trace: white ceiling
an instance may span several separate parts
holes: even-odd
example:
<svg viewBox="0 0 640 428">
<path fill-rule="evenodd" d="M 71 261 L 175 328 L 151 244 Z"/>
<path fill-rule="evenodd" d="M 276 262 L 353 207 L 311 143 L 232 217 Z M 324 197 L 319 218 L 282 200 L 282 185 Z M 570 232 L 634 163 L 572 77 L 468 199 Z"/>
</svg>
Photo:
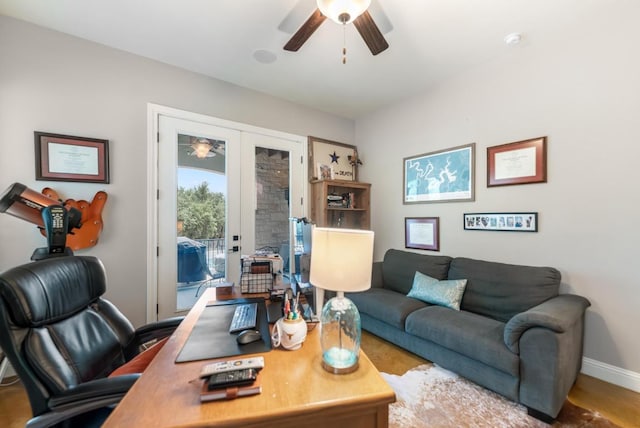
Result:
<svg viewBox="0 0 640 428">
<path fill-rule="evenodd" d="M 352 24 L 346 27 L 347 65 L 342 65 L 343 28 L 327 19 L 298 52 L 286 52 L 282 48 L 296 30 L 316 8 L 314 0 L 0 0 L 0 13 L 136 54 L 349 118 L 355 118 L 381 107 L 425 90 L 434 83 L 479 64 L 512 54 L 514 50 L 551 43 L 571 31 L 594 25 L 599 17 L 614 3 L 639 4 L 639 0 L 375 0 L 370 13 L 383 31 L 390 48 L 373 57 Z M 254 57 L 255 50 L 266 50 L 276 55 L 276 61 L 269 64 L 260 63 Z M 522 32 L 523 42 L 516 46 L 505 45 L 503 38 L 511 32 Z"/>
</svg>

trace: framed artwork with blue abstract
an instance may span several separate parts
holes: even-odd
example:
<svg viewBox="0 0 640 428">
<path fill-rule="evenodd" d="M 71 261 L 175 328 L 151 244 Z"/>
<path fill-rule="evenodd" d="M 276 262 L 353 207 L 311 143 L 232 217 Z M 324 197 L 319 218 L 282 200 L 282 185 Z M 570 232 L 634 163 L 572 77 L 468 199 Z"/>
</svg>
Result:
<svg viewBox="0 0 640 428">
<path fill-rule="evenodd" d="M 461 201 L 473 201 L 475 197 L 474 191 L 475 179 L 475 143 L 409 157 L 403 159 L 403 204 Z"/>
</svg>

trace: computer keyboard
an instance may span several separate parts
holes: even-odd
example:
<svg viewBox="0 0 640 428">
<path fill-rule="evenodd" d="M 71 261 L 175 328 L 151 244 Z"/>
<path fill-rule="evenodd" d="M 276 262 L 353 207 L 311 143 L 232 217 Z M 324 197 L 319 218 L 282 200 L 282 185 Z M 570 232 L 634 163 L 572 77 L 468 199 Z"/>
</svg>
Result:
<svg viewBox="0 0 640 428">
<path fill-rule="evenodd" d="M 240 304 L 236 306 L 234 314 L 229 329 L 229 333 L 235 333 L 244 330 L 251 329 L 255 329 L 256 325 L 257 313 L 257 303 L 248 303 L 246 304 Z"/>
</svg>

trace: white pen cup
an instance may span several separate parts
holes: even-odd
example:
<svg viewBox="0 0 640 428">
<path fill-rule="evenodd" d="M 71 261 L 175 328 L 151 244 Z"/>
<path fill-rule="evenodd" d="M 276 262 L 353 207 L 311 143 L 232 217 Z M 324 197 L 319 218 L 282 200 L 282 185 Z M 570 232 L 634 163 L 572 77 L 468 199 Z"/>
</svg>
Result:
<svg viewBox="0 0 640 428">
<path fill-rule="evenodd" d="M 286 319 L 283 317 L 276 322 L 273 327 L 272 338 L 273 346 L 277 347 L 281 346 L 285 349 L 290 350 L 296 350 L 300 348 L 305 340 L 307 335 L 307 326 L 305 321 L 302 317 L 292 320 Z"/>
</svg>

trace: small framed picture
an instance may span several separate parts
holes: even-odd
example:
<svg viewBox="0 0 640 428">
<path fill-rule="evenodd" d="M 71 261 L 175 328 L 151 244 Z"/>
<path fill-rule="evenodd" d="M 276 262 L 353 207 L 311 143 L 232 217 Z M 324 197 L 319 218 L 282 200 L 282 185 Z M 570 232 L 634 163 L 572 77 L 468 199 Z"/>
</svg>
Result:
<svg viewBox="0 0 640 428">
<path fill-rule="evenodd" d="M 439 217 L 411 217 L 409 218 L 405 218 L 405 248 L 409 248 L 426 250 L 439 251 Z"/>
<path fill-rule="evenodd" d="M 497 146 L 487 148 L 487 187 L 547 182 L 546 165 L 546 136 Z"/>
<path fill-rule="evenodd" d="M 503 213 L 467 213 L 463 214 L 464 230 L 501 231 L 530 232 L 538 232 L 538 212 L 505 212 Z"/>
<path fill-rule="evenodd" d="M 332 167 L 328 165 L 320 163 L 317 164 L 317 169 L 318 179 L 321 180 L 333 180 L 334 178 L 334 172 Z"/>
<path fill-rule="evenodd" d="M 109 183 L 109 157 L 108 140 L 47 133 L 35 131 L 34 135 L 35 139 L 35 158 L 36 180 L 54 181 Z"/>
</svg>

